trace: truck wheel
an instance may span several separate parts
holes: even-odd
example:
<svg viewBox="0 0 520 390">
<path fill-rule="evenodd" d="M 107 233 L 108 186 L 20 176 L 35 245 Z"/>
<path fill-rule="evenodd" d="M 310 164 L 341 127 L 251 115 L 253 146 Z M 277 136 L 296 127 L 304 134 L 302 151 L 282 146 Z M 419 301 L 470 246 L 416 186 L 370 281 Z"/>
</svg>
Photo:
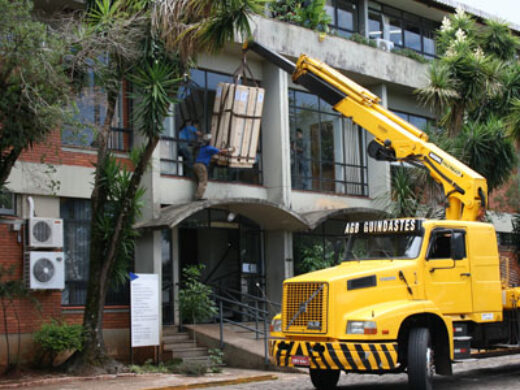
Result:
<svg viewBox="0 0 520 390">
<path fill-rule="evenodd" d="M 434 351 L 431 345 L 430 331 L 426 328 L 415 328 L 411 329 L 408 341 L 408 380 L 410 389 L 417 390 L 432 390 L 432 384 L 434 372 Z"/>
<path fill-rule="evenodd" d="M 310 374 L 311 380 L 316 389 L 321 390 L 325 390 L 332 389 L 336 388 L 340 375 L 340 370 L 330 370 L 310 369 Z"/>
</svg>

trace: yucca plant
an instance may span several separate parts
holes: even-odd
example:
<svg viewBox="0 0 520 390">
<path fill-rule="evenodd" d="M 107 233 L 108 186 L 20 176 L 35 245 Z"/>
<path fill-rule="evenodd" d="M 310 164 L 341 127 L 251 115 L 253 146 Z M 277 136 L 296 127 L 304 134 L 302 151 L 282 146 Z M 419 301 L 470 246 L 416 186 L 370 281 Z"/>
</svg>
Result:
<svg viewBox="0 0 520 390">
<path fill-rule="evenodd" d="M 105 351 L 102 331 L 103 309 L 109 283 L 124 281 L 136 234 L 131 228 L 139 214 L 141 198 L 144 192 L 140 183 L 163 130 L 163 121 L 175 99 L 180 82 L 201 50 L 216 50 L 233 40 L 236 32 L 246 38 L 250 33 L 249 18 L 251 14 L 263 10 L 264 0 L 166 0 L 159 2 L 144 0 L 92 0 L 80 25 L 73 33 L 74 51 L 70 62 L 77 71 L 71 73 L 80 76 L 82 67 L 94 72 L 96 81 L 103 92 L 106 105 L 105 121 L 97 132 L 97 159 L 92 196 L 92 214 L 89 274 L 84 319 L 84 346 L 73 358 L 69 368 L 82 373 L 86 366 L 103 366 L 110 362 Z M 115 112 L 116 103 L 123 77 L 132 82 L 134 91 L 130 97 L 136 102 L 133 117 L 133 130 L 141 134 L 142 143 L 131 151 L 132 169 L 127 170 L 118 164 L 108 148 L 107 138 Z"/>
<path fill-rule="evenodd" d="M 448 146 L 454 149 L 454 155 L 487 178 L 490 192 L 505 183 L 515 168 L 516 156 L 511 139 L 520 140 L 520 67 L 514 55 L 520 47 L 518 39 L 512 35 L 506 23 L 494 21 L 486 21 L 483 27 L 477 27 L 472 17 L 459 9 L 455 14 L 445 18 L 436 40 L 439 57 L 430 66 L 430 80 L 426 86 L 416 91 L 421 103 L 437 113 L 439 117 L 437 134 L 433 134 L 435 144 L 448 138 Z"/>
</svg>

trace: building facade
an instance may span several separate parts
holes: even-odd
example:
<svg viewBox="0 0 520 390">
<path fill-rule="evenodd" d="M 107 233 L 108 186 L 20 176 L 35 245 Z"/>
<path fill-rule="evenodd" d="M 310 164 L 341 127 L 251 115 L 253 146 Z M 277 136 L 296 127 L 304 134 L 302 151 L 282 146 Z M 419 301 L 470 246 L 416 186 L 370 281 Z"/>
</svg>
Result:
<svg viewBox="0 0 520 390">
<path fill-rule="evenodd" d="M 215 56 L 201 54 L 188 82 L 183 88 L 171 117 L 165 118 L 165 131 L 142 183 L 146 190 L 142 219 L 136 227 L 142 232 L 135 250 L 133 272 L 159 274 L 162 291 L 160 306 L 164 325 L 179 324 L 178 297 L 183 267 L 195 264 L 204 264 L 203 281 L 215 288 L 261 296 L 280 303 L 282 280 L 305 271 L 304 257 L 310 255 L 335 261 L 341 258 L 341 244 L 345 221 L 370 218 L 381 214 L 390 196 L 390 165 L 367 158 L 366 146 L 372 137 L 348 118 L 342 117 L 325 102 L 292 83 L 288 74 L 252 53 L 248 54 L 248 61 L 256 80 L 266 91 L 257 161 L 252 169 L 235 169 L 211 167 L 206 201 L 192 201 L 195 185 L 189 162 L 180 150 L 187 143 L 178 136 L 187 120 L 197 121 L 201 132 L 209 132 L 216 87 L 219 82 L 229 82 L 241 59 L 241 43 L 237 42 Z M 253 16 L 252 25 L 257 41 L 293 60 L 303 53 L 322 60 L 380 96 L 385 106 L 420 128 L 433 119 L 433 114 L 418 104 L 413 91 L 426 84 L 428 65 L 410 58 L 352 40 L 355 33 L 381 45 L 391 42 L 396 48 L 410 49 L 427 58 L 435 57 L 434 31 L 453 7 L 430 1 L 401 0 L 397 1 L 329 0 L 326 9 L 331 18 L 331 33 L 326 35 L 268 17 Z M 26 351 L 30 350 L 32 332 L 48 317 L 63 318 L 71 322 L 81 322 L 88 276 L 90 201 L 95 154 L 93 133 L 86 127 L 80 134 L 61 129 L 53 132 L 47 141 L 24 153 L 13 170 L 7 184 L 13 199 L 0 209 L 3 214 L 28 218 L 27 197 L 34 198 L 36 217 L 63 218 L 66 283 L 63 291 L 40 292 L 34 295 L 43 303 L 42 313 L 25 316 L 19 332 L 12 317 L 9 331 L 13 336 L 21 331 Z M 109 352 L 128 359 L 129 321 L 128 285 L 109 292 L 104 323 Z M 121 92 L 109 145 L 123 163 L 129 162 L 129 149 L 142 141 L 131 130 L 132 105 L 125 97 L 129 84 Z M 18 276 L 22 275 L 24 246 L 19 231 L 6 224 L 0 224 L 1 262 L 16 267 Z M 103 122 L 103 107 L 87 87 L 79 99 L 80 117 L 94 124 Z M 0 337 L 0 350 L 5 347 Z M 0 333 L 7 332 L 0 324 Z"/>
</svg>

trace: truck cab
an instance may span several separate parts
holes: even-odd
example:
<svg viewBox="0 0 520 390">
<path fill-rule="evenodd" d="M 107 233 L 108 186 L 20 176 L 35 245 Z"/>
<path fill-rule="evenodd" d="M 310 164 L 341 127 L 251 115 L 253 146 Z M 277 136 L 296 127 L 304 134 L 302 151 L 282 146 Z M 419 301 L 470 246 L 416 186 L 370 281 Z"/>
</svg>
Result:
<svg viewBox="0 0 520 390">
<path fill-rule="evenodd" d="M 334 267 L 298 276 L 284 281 L 282 312 L 273 319 L 270 346 L 271 358 L 278 366 L 309 367 L 313 383 L 320 389 L 331 388 L 338 380 L 340 371 L 366 373 L 408 372 L 413 389 L 431 388 L 431 380 L 434 370 L 442 374 L 450 374 L 452 360 L 469 356 L 471 345 L 470 331 L 483 324 L 501 322 L 503 318 L 502 291 L 495 231 L 492 224 L 464 221 L 428 220 L 412 218 L 353 222 L 346 223 L 343 262 Z M 464 331 L 457 333 L 453 328 L 464 323 Z"/>
</svg>

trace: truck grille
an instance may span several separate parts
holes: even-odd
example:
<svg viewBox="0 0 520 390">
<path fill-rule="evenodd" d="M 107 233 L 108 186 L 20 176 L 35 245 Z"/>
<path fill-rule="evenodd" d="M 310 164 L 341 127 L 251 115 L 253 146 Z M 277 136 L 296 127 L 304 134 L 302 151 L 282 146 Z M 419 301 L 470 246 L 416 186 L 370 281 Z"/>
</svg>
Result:
<svg viewBox="0 0 520 390">
<path fill-rule="evenodd" d="M 327 310 L 328 284 L 321 282 L 314 282 L 310 283 L 288 283 L 284 284 L 283 297 L 283 331 L 291 333 L 312 333 L 319 334 L 327 332 Z"/>
</svg>

